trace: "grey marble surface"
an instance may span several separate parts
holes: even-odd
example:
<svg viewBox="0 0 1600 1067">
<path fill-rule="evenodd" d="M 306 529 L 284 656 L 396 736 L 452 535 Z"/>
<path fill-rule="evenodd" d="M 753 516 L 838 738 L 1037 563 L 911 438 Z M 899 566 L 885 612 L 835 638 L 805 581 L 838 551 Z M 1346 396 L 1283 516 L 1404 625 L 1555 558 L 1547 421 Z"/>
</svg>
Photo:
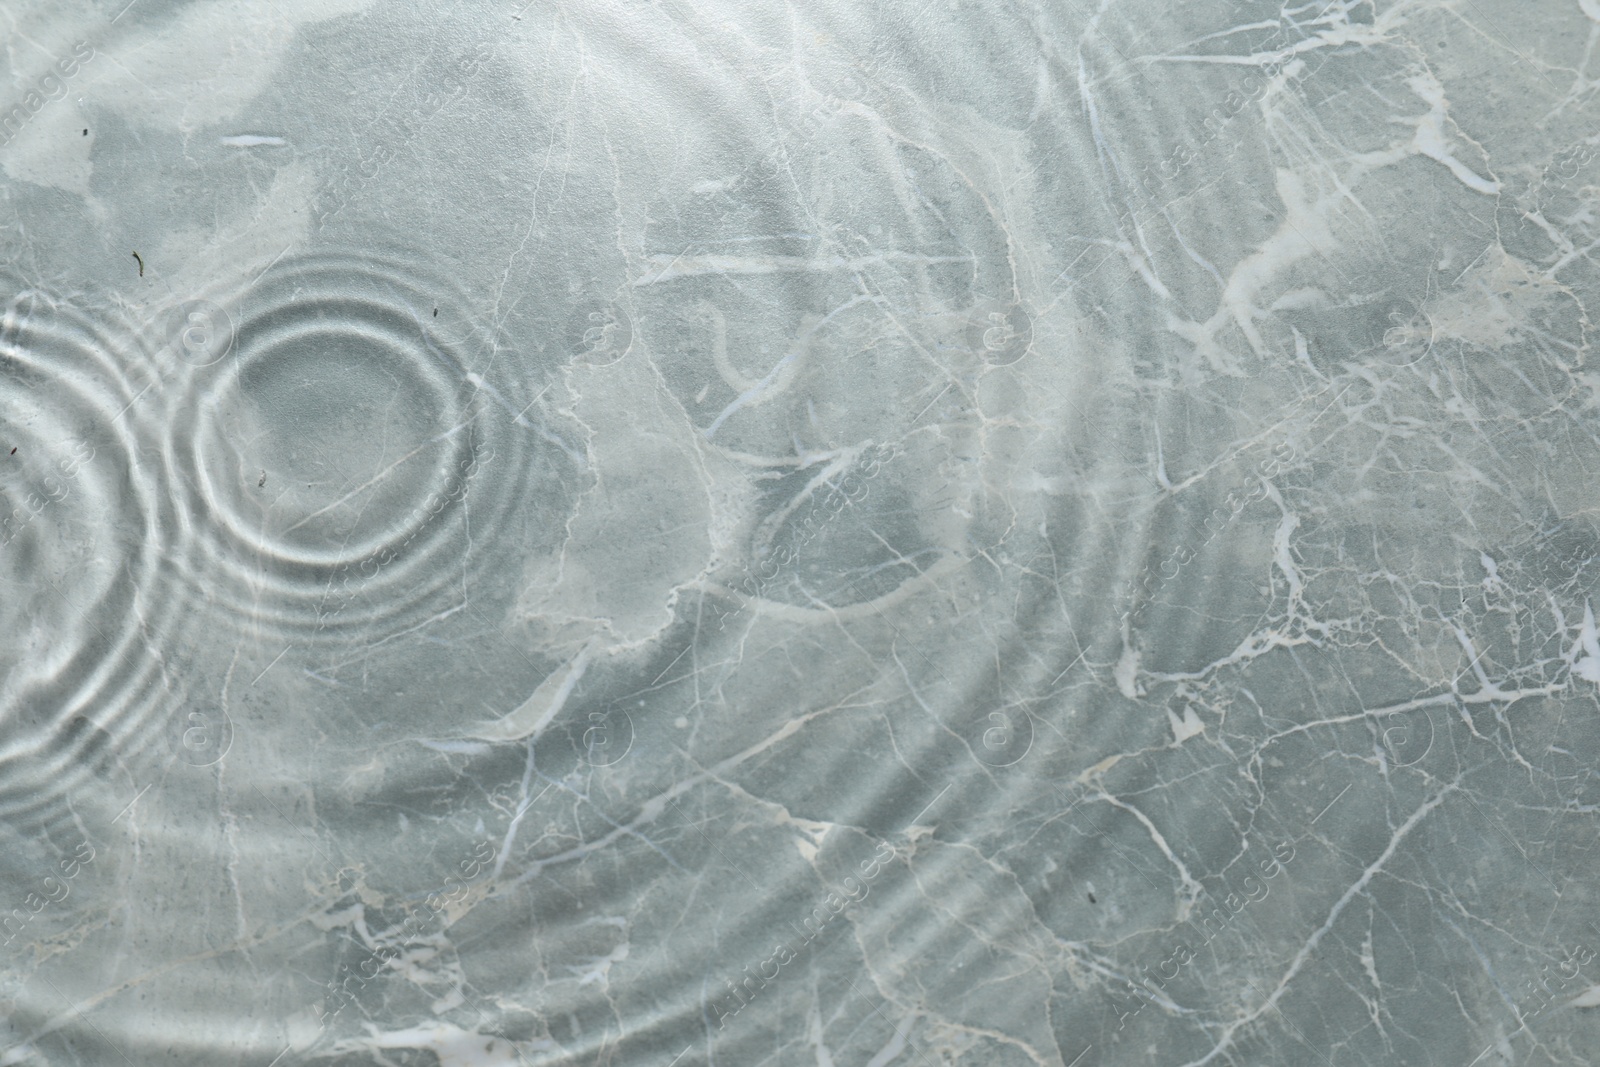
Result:
<svg viewBox="0 0 1600 1067">
<path fill-rule="evenodd" d="M 1598 895 L 1600 388 L 1589 340 L 1600 240 L 1600 5 L 1593 0 L 1423 0 L 756 3 L 19 0 L 0 13 L 0 1065 L 485 1065 L 1582 1065 L 1600 1060 Z"/>
</svg>

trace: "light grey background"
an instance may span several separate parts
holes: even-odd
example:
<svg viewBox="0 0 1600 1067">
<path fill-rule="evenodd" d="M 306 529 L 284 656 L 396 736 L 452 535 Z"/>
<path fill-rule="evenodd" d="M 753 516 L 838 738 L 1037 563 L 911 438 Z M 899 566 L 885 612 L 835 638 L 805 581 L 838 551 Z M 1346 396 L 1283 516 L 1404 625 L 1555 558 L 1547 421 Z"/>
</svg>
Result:
<svg viewBox="0 0 1600 1067">
<path fill-rule="evenodd" d="M 1600 234 L 1600 7 L 1589 0 L 1007 3 L 444 2 L 8 3 L 0 20 L 0 1064 L 652 1065 L 1591 1064 L 1600 1053 L 1596 863 L 1600 402 L 1589 337 Z"/>
</svg>

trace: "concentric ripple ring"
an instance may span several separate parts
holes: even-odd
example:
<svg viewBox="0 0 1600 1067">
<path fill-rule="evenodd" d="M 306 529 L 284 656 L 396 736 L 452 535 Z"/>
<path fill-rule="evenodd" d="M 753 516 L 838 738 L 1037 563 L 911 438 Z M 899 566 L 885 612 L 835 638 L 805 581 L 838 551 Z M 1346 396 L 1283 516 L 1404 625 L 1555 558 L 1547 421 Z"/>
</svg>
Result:
<svg viewBox="0 0 1600 1067">
<path fill-rule="evenodd" d="M 152 463 L 151 435 L 134 407 L 146 361 L 131 323 L 100 321 L 82 311 L 75 300 L 9 277 L 3 281 L 6 304 L 0 315 L 0 460 L 0 586 L 0 624 L 9 636 L 0 655 L 0 818 L 15 820 L 44 815 L 134 754 L 158 731 L 153 724 L 168 703 L 159 648 L 174 610 L 160 576 L 162 549 L 169 544 L 159 463 Z"/>
<path fill-rule="evenodd" d="M 515 504 L 517 471 L 528 449 L 507 448 L 505 438 L 522 416 L 507 394 L 522 395 L 495 372 L 493 333 L 479 326 L 469 299 L 441 278 L 418 274 L 416 256 L 332 253 L 295 258 L 275 267 L 237 300 L 235 343 L 219 362 L 193 369 L 188 404 L 174 416 L 173 459 L 198 539 L 197 573 L 229 617 L 262 635 L 294 641 L 360 633 L 369 641 L 444 609 L 456 571 L 447 558 L 463 550 L 462 526 L 489 528 Z"/>
</svg>

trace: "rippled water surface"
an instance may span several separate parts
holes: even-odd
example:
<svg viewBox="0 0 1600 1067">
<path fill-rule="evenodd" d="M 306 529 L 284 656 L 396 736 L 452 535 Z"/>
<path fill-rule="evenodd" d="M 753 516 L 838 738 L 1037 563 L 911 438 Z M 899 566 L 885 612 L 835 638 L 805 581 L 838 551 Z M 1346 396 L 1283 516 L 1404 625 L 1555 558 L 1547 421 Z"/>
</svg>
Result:
<svg viewBox="0 0 1600 1067">
<path fill-rule="evenodd" d="M 1600 293 L 1600 6 L 1593 0 L 1160 0 L 751 3 L 21 0 L 0 17 L 0 1065 L 1017 1065 L 1584 1065 L 1599 1062 L 1600 394 L 1587 307 Z"/>
</svg>

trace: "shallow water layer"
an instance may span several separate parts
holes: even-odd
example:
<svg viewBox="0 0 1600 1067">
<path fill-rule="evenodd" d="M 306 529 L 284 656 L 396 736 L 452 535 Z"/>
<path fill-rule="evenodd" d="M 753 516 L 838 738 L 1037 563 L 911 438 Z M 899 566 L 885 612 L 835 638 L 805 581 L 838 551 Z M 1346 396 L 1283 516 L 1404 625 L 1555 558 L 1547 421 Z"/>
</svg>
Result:
<svg viewBox="0 0 1600 1067">
<path fill-rule="evenodd" d="M 1600 718 L 1599 380 L 1589 339 L 1600 268 L 1600 7 L 1590 0 L 1210 0 L 1056 4 L 367 2 L 37 2 L 0 11 L 0 1065 L 984 1065 L 1586 1065 L 1600 1058 L 1600 917 L 1594 885 Z"/>
</svg>

